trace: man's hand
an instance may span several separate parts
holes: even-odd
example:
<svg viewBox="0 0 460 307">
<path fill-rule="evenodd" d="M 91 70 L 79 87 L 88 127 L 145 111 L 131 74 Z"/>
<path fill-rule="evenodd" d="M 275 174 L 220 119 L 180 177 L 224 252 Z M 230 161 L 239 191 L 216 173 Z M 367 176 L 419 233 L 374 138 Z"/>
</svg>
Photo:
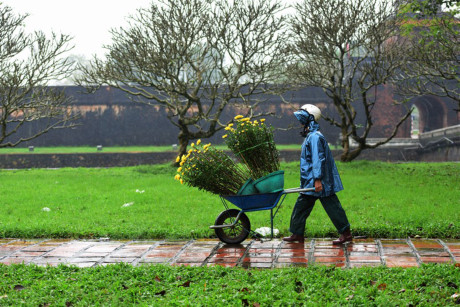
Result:
<svg viewBox="0 0 460 307">
<path fill-rule="evenodd" d="M 323 187 L 320 179 L 316 179 L 314 183 L 315 188 L 315 192 L 321 192 L 323 189 Z"/>
</svg>

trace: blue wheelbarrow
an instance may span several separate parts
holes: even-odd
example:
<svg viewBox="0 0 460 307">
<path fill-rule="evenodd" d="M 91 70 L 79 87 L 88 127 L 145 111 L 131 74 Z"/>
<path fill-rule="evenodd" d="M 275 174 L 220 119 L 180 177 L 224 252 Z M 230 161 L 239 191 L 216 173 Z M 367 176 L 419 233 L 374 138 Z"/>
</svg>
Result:
<svg viewBox="0 0 460 307">
<path fill-rule="evenodd" d="M 272 193 L 268 193 L 244 195 L 233 195 L 229 196 L 221 195 L 220 198 L 226 210 L 220 213 L 216 220 L 214 225 L 210 226 L 210 229 L 214 229 L 217 236 L 222 242 L 229 244 L 238 244 L 245 240 L 251 231 L 251 226 L 250 221 L 245 212 L 249 212 L 265 210 L 270 210 L 271 228 L 271 237 L 273 240 L 273 220 L 281 206 L 287 194 L 314 191 L 314 188 L 303 189 L 299 188 L 291 188 Z M 229 208 L 227 201 L 241 209 L 241 210 Z"/>
</svg>

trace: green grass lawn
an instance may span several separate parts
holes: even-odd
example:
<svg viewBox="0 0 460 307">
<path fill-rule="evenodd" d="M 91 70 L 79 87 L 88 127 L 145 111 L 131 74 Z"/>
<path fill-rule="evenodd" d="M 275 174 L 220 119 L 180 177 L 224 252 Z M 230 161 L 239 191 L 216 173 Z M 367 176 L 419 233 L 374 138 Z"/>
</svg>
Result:
<svg viewBox="0 0 460 307">
<path fill-rule="evenodd" d="M 141 239 L 214 237 L 214 232 L 208 228 L 224 208 L 218 196 L 182 185 L 173 179 L 176 170 L 165 164 L 161 165 L 103 169 L 91 168 L 36 169 L 24 170 L 0 170 L 0 237 L 38 238 L 65 237 L 85 238 L 100 237 Z M 460 192 L 459 185 L 460 163 L 416 163 L 394 164 L 390 163 L 358 161 L 350 163 L 337 163 L 346 189 L 338 194 L 347 213 L 355 235 L 366 235 L 372 237 L 400 237 L 413 236 L 455 238 L 460 238 Z M 307 223 L 306 235 L 310 237 L 322 237 L 337 236 L 334 228 L 318 201 Z M 288 234 L 290 215 L 296 196 L 289 194 L 275 219 L 275 228 L 280 229 L 280 235 Z M 298 187 L 298 163 L 286 163 L 281 165 L 286 174 L 285 188 Z M 248 213 L 253 229 L 270 225 L 269 211 Z M 47 207 L 51 211 L 42 211 Z"/>
<path fill-rule="evenodd" d="M 452 265 L 427 265 L 420 268 L 383 268 L 336 269 L 332 267 L 318 267 L 264 270 L 247 270 L 239 268 L 195 268 L 162 266 L 162 265 L 135 267 L 123 264 L 95 268 L 57 267 L 39 267 L 32 265 L 0 265 L 0 306 L 127 306 L 138 304 L 146 306 L 326 306 L 356 305 L 361 306 L 447 306 L 459 304 L 458 289 L 460 278 L 460 268 Z"/>
</svg>

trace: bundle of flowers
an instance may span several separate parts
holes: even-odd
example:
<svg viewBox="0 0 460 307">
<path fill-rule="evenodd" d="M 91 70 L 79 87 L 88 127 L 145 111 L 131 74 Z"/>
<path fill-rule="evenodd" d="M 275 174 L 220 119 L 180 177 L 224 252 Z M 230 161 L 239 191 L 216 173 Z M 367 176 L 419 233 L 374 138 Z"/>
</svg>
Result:
<svg viewBox="0 0 460 307">
<path fill-rule="evenodd" d="M 235 124 L 229 124 L 225 129 L 228 133 L 223 136 L 228 147 L 242 163 L 246 165 L 250 171 L 253 179 L 260 178 L 280 169 L 279 154 L 274 141 L 273 132 L 273 128 L 266 125 L 264 119 L 252 121 L 248 118 L 239 115 L 235 117 Z"/>
<path fill-rule="evenodd" d="M 192 149 L 185 155 L 177 157 L 176 162 L 180 162 L 180 166 L 177 170 L 177 174 L 174 178 L 184 184 L 219 195 L 235 195 L 241 187 L 250 177 L 249 172 L 241 166 L 237 164 L 226 154 L 221 150 L 211 147 L 211 144 L 201 145 L 201 140 L 198 140 L 196 144 L 192 143 Z"/>
</svg>

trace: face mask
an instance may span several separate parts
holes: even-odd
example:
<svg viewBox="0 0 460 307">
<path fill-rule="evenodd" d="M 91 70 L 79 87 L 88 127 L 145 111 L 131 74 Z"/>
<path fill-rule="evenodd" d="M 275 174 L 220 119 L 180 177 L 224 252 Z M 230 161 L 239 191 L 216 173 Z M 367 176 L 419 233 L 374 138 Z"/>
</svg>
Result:
<svg viewBox="0 0 460 307">
<path fill-rule="evenodd" d="M 300 136 L 304 138 L 308 135 L 309 131 L 309 130 L 308 126 L 304 126 L 300 132 L 299 131 Z"/>
</svg>

